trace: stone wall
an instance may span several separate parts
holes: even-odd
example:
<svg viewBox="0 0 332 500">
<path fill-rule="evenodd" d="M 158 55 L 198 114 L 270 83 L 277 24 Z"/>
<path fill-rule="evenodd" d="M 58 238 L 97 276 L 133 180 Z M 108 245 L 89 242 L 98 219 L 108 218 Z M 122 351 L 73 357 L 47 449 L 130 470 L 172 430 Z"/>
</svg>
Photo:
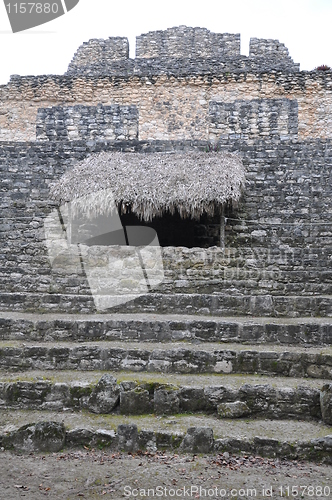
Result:
<svg viewBox="0 0 332 500">
<path fill-rule="evenodd" d="M 298 132 L 298 105 L 296 100 L 286 99 L 253 99 L 251 100 L 237 100 L 231 103 L 226 103 L 222 101 L 210 101 L 209 106 L 209 119 L 210 125 L 209 138 L 216 141 L 227 138 L 240 139 L 246 140 L 261 137 L 269 137 L 287 139 L 294 137 L 296 139 Z"/>
<path fill-rule="evenodd" d="M 204 28 L 180 26 L 161 31 L 155 31 L 140 35 L 136 40 L 136 59 L 128 59 L 128 43 L 127 39 L 115 37 L 104 40 L 90 40 L 79 48 L 69 66 L 67 75 L 81 74 L 97 76 L 102 75 L 109 75 L 126 76 L 134 74 L 144 75 L 159 74 L 194 74 L 230 71 L 264 71 L 279 70 L 293 72 L 299 71 L 299 65 L 294 63 L 290 57 L 287 48 L 277 40 L 250 39 L 250 57 L 240 55 L 240 34 L 225 34 L 213 33 Z"/>
<path fill-rule="evenodd" d="M 322 414 L 320 406 L 320 390 L 306 387 L 292 388 L 275 388 L 271 385 L 254 385 L 246 384 L 235 390 L 227 386 L 185 387 L 157 383 L 131 382 L 117 383 L 116 379 L 109 374 L 105 374 L 97 384 L 84 384 L 77 382 L 73 384 L 61 383 L 53 384 L 49 381 L 0 383 L 0 408 L 52 410 L 62 410 L 63 408 L 86 409 L 96 414 L 120 412 L 122 415 L 145 414 L 152 412 L 157 415 L 173 415 L 177 413 L 195 412 L 203 412 L 225 416 L 221 414 L 223 408 L 239 407 L 239 402 L 246 409 L 241 416 L 251 416 L 280 419 L 322 419 Z M 82 352 L 82 359 L 92 364 L 92 360 L 85 359 Z M 59 355 L 54 348 L 55 359 Z M 38 355 L 37 347 L 34 356 Z"/>
<path fill-rule="evenodd" d="M 288 50 L 282 42 L 281 44 L 278 40 L 266 39 L 250 38 L 249 55 L 250 58 L 264 58 L 270 60 L 280 59 L 282 60 L 289 61 L 289 63 L 292 63 L 292 59 L 290 58 Z"/>
<path fill-rule="evenodd" d="M 128 39 L 123 37 L 111 37 L 107 39 L 92 39 L 82 44 L 78 49 L 69 65 L 67 74 L 104 74 L 107 67 L 112 69 L 113 74 L 119 73 L 123 75 L 133 70 L 133 65 L 129 58 L 129 46 Z"/>
<path fill-rule="evenodd" d="M 301 143 L 290 140 L 276 141 L 256 141 L 250 146 L 246 142 L 229 140 L 220 144 L 221 148 L 239 151 L 247 168 L 247 182 L 245 192 L 238 206 L 228 210 L 226 214 L 225 253 L 215 246 L 209 249 L 163 248 L 165 279 L 159 289 L 160 293 L 180 292 L 193 293 L 238 292 L 248 294 L 297 295 L 331 295 L 332 285 L 331 259 L 332 255 L 332 178 L 332 154 L 331 141 L 308 141 Z M 2 143 L 0 150 L 1 199 L 0 244 L 0 273 L 3 293 L 39 293 L 79 295 L 91 295 L 83 270 L 65 275 L 51 269 L 44 238 L 43 222 L 54 206 L 49 199 L 49 184 L 60 177 L 70 166 L 93 152 L 115 149 L 145 151 L 203 148 L 207 143 L 175 142 L 140 142 L 134 141 L 100 142 L 95 145 L 82 141 L 63 142 L 58 141 L 26 144 Z M 53 295 L 55 302 L 46 307 L 57 309 L 60 298 Z"/>
<path fill-rule="evenodd" d="M 100 104 L 96 106 L 58 106 L 38 109 L 36 124 L 36 140 L 94 140 L 98 141 L 111 140 L 129 140 L 138 139 L 139 125 L 138 110 L 136 106 L 116 105 L 104 106 Z M 261 137 L 281 138 L 283 139 L 296 138 L 298 133 L 298 105 L 296 100 L 286 99 L 253 99 L 251 100 L 239 100 L 229 103 L 222 101 L 210 101 L 208 121 L 209 125 L 209 139 L 215 141 L 227 138 L 246 140 Z"/>
<path fill-rule="evenodd" d="M 136 106 L 121 106 L 117 105 L 105 106 L 101 105 L 95 106 L 79 106 L 75 106 L 43 108 L 38 109 L 36 125 L 36 140 L 95 140 L 99 141 L 110 140 L 133 140 L 138 138 L 138 112 Z"/>
<path fill-rule="evenodd" d="M 229 57 L 234 59 L 240 56 L 240 34 L 222 34 L 212 33 L 208 30 L 204 28 L 191 28 L 183 26 L 166 29 L 165 31 L 155 31 L 140 35 L 136 40 L 136 58 L 176 58 L 180 59 L 188 57 L 213 58 Z"/>
<path fill-rule="evenodd" d="M 129 46 L 128 39 L 123 37 L 110 37 L 107 39 L 92 39 L 80 46 L 76 52 L 70 66 L 74 70 L 87 65 L 93 61 L 98 60 L 106 66 L 110 61 L 114 61 L 129 58 Z"/>
<path fill-rule="evenodd" d="M 0 171 L 1 178 L 0 271 L 3 293 L 60 294 L 85 296 L 87 310 L 91 308 L 90 291 L 84 273 L 79 271 L 66 275 L 51 270 L 46 250 L 43 222 L 54 206 L 49 199 L 49 185 L 76 162 L 95 152 L 117 150 L 138 152 L 184 150 L 207 147 L 209 141 L 223 150 L 239 152 L 247 169 L 247 184 L 239 206 L 227 207 L 225 214 L 225 253 L 216 247 L 205 250 L 194 248 L 163 249 L 165 279 L 158 292 L 227 293 L 286 295 L 323 295 L 332 293 L 331 251 L 332 245 L 332 147 L 332 71 L 299 72 L 289 57 L 286 47 L 275 40 L 251 40 L 249 57 L 239 55 L 239 35 L 215 34 L 203 29 L 182 27 L 143 35 L 137 39 L 137 59 L 129 60 L 127 39 L 92 40 L 78 50 L 66 76 L 12 77 L 8 84 L 0 87 Z M 220 235 L 215 221 L 205 221 L 197 230 L 196 237 L 205 244 L 215 245 Z"/>
<path fill-rule="evenodd" d="M 296 102 L 298 107 L 298 138 L 302 140 L 308 138 L 332 138 L 332 72 L 268 73 L 217 73 L 212 67 L 210 75 L 197 75 L 177 76 L 167 75 L 115 77 L 107 76 L 101 77 L 75 76 L 15 77 L 6 85 L 0 87 L 0 140 L 21 141 L 36 141 L 36 125 L 39 108 L 85 106 L 136 106 L 138 113 L 138 136 L 140 140 L 216 140 L 215 122 L 211 118 L 210 111 L 212 103 L 221 102 L 225 105 L 243 107 L 245 101 L 272 100 L 271 106 L 266 104 L 266 113 L 263 105 L 256 111 L 264 120 L 269 121 L 273 107 L 278 101 L 285 103 L 286 99 L 291 101 L 289 109 L 295 120 Z M 274 128 L 272 127 L 262 138 L 273 137 Z"/>
</svg>

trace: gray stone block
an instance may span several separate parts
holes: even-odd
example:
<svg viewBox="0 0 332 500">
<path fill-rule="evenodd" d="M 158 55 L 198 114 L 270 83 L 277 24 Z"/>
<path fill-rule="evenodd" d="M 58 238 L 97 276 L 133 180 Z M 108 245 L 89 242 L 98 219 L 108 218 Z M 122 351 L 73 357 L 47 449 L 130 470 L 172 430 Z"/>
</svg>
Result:
<svg viewBox="0 0 332 500">
<path fill-rule="evenodd" d="M 194 453 L 207 453 L 211 452 L 214 446 L 213 430 L 211 428 L 203 427 L 193 427 L 188 429 L 186 434 L 180 446 L 181 451 L 185 452 Z"/>
<path fill-rule="evenodd" d="M 3 437 L 3 446 L 6 450 L 11 448 L 16 451 L 28 453 L 36 451 L 49 452 L 58 452 L 64 447 L 66 434 L 64 424 L 57 422 L 47 422 L 47 421 L 34 424 L 28 424 L 15 431 Z"/>
<path fill-rule="evenodd" d="M 257 454 L 265 456 L 278 456 L 279 444 L 278 440 L 262 437 L 255 437 L 253 440 L 253 444 Z"/>
<path fill-rule="evenodd" d="M 109 374 L 104 374 L 101 378 L 93 390 L 87 404 L 89 410 L 95 413 L 111 413 L 115 408 L 118 404 L 120 399 L 120 388 L 117 384 L 116 380 L 113 376 Z"/>
<path fill-rule="evenodd" d="M 125 451 L 132 452 L 137 450 L 138 446 L 137 440 L 138 436 L 137 426 L 134 424 L 122 424 L 117 427 L 118 447 L 119 451 Z"/>
<path fill-rule="evenodd" d="M 180 434 L 173 434 L 169 432 L 157 432 L 155 433 L 157 449 L 174 449 L 179 448 L 183 440 L 184 435 Z"/>
<path fill-rule="evenodd" d="M 230 390 L 222 386 L 209 386 L 204 388 L 204 394 L 207 404 L 207 409 L 210 409 L 216 411 L 218 405 L 224 401 L 229 399 L 231 392 Z"/>
<path fill-rule="evenodd" d="M 42 405 L 42 409 L 51 409 L 53 410 L 58 409 L 62 409 L 63 407 L 67 407 L 72 406 L 72 402 L 70 396 L 70 389 L 68 385 L 64 383 L 55 383 L 50 393 L 46 396 L 45 401 Z"/>
<path fill-rule="evenodd" d="M 93 430 L 82 428 L 84 429 L 78 428 L 76 428 L 71 430 L 67 431 L 66 436 L 66 446 L 69 447 L 85 446 L 89 446 L 93 438 L 94 434 Z"/>
<path fill-rule="evenodd" d="M 3 395 L 6 400 L 9 406 L 15 406 L 24 407 L 25 403 L 30 400 L 32 402 L 37 405 L 42 404 L 44 400 L 51 396 L 51 392 L 55 389 L 55 386 L 52 387 L 50 382 L 41 382 L 36 383 L 21 381 L 23 382 L 16 382 L 3 385 Z M 59 394 L 59 399 L 61 399 L 61 395 Z"/>
<path fill-rule="evenodd" d="M 253 444 L 248 439 L 232 438 L 224 438 L 220 439 L 216 439 L 214 445 L 214 452 L 225 452 L 237 454 L 241 454 L 241 452 L 253 453 Z"/>
<path fill-rule="evenodd" d="M 166 386 L 163 386 L 154 390 L 154 412 L 159 415 L 166 414 L 174 414 L 179 413 L 180 400 L 179 397 L 179 389 L 175 386 L 170 385 Z"/>
<path fill-rule="evenodd" d="M 251 413 L 249 408 L 245 402 L 239 401 L 234 401 L 236 402 L 225 403 L 221 403 L 217 408 L 218 414 L 220 418 L 240 418 L 248 415 Z"/>
<path fill-rule="evenodd" d="M 141 430 L 138 434 L 137 442 L 139 450 L 140 449 L 145 449 L 150 452 L 154 452 L 157 451 L 156 438 L 155 431 Z"/>
<path fill-rule="evenodd" d="M 268 411 L 270 405 L 278 406 L 277 391 L 272 386 L 268 384 L 262 385 L 258 385 L 244 384 L 239 390 L 239 399 L 245 401 L 246 404 L 250 412 L 255 413 L 263 413 Z M 292 393 L 295 391 L 291 391 Z"/>
<path fill-rule="evenodd" d="M 189 387 L 184 387 L 179 390 L 180 407 L 180 411 L 190 412 L 211 410 L 211 405 L 208 404 L 206 396 L 203 388 Z"/>
<path fill-rule="evenodd" d="M 324 423 L 328 424 L 332 424 L 332 384 L 325 384 L 322 389 L 320 395 L 320 403 L 322 416 Z"/>
<path fill-rule="evenodd" d="M 69 387 L 70 393 L 70 397 L 71 403 L 74 407 L 83 408 L 88 408 L 88 405 L 92 390 L 91 386 L 87 383 L 83 382 L 75 382 Z"/>
<path fill-rule="evenodd" d="M 136 415 L 150 413 L 151 409 L 150 395 L 148 391 L 138 387 L 138 388 L 124 392 L 120 392 L 120 410 L 121 414 L 128 415 Z"/>
<path fill-rule="evenodd" d="M 95 432 L 93 437 L 90 443 L 90 446 L 95 446 L 99 448 L 110 447 L 117 446 L 118 442 L 118 439 L 113 430 L 97 429 Z"/>
</svg>

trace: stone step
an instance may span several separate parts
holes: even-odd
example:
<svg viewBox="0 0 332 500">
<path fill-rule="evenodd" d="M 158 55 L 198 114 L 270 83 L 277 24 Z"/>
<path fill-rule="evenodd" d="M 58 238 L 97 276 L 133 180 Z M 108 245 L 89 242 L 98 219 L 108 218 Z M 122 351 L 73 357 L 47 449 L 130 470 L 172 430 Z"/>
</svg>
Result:
<svg viewBox="0 0 332 500">
<path fill-rule="evenodd" d="M 324 385 L 332 383 L 327 379 L 320 379 L 295 377 L 275 376 L 251 374 L 225 374 L 221 373 L 189 374 L 160 373 L 121 371 L 122 372 L 95 370 L 90 371 L 68 370 L 59 370 L 55 371 L 43 370 L 33 370 L 29 371 L 13 372 L 0 371 L 0 383 L 48 381 L 54 384 L 59 383 L 96 385 L 99 380 L 105 373 L 110 374 L 116 378 L 118 382 L 128 382 L 134 381 L 138 383 L 155 383 L 172 385 L 187 386 L 195 385 L 204 387 L 208 385 L 213 386 L 224 385 L 232 389 L 236 390 L 246 383 L 253 385 L 270 385 L 276 388 L 288 387 L 295 388 L 301 386 L 319 390 Z"/>
<path fill-rule="evenodd" d="M 115 307 L 105 312 L 122 312 L 141 313 L 152 312 L 160 314 L 166 313 L 173 314 L 199 314 L 219 316 L 240 316 L 244 315 L 255 316 L 288 317 L 303 316 L 332 317 L 332 295 L 305 295 L 302 290 L 300 294 L 286 295 L 281 295 L 276 292 L 262 290 L 260 294 L 245 294 L 237 293 L 230 287 L 226 293 L 218 293 L 214 292 L 209 294 L 191 293 L 150 293 L 134 299 L 120 306 Z M 95 313 L 96 309 L 91 295 L 85 295 L 45 293 L 6 293 L 2 291 L 0 295 L 0 311 L 16 311 L 76 313 Z"/>
<path fill-rule="evenodd" d="M 312 277 L 303 272 L 280 272 L 278 278 L 275 276 L 276 272 L 254 270 L 256 273 L 243 270 L 240 274 L 237 268 L 227 270 L 227 274 L 218 276 L 212 271 L 206 272 L 205 276 L 183 276 L 177 277 L 165 275 L 164 282 L 155 289 L 159 294 L 172 294 L 177 293 L 206 295 L 215 293 L 216 291 L 220 293 L 245 294 L 255 295 L 260 294 L 285 295 L 332 295 L 332 278 L 323 272 L 311 271 Z M 0 277 L 3 285 L 2 292 L 6 294 L 20 294 L 23 289 L 29 294 L 48 294 L 71 295 L 78 294 L 83 295 L 91 293 L 85 278 L 80 281 L 75 277 L 63 277 L 59 279 L 55 276 L 40 276 L 38 268 L 32 276 L 28 275 L 23 281 L 21 275 L 12 270 L 10 278 Z"/>
<path fill-rule="evenodd" d="M 222 251 L 216 247 L 203 248 L 197 247 L 162 247 L 161 251 L 165 271 L 169 273 L 180 272 L 184 274 L 189 269 L 193 272 L 199 273 L 211 269 L 221 272 L 230 269 L 249 270 L 253 272 L 256 270 L 297 272 L 309 274 L 312 269 L 328 274 L 327 266 L 330 255 L 330 249 L 328 245 L 306 248 L 299 246 L 290 246 L 286 249 L 277 248 L 271 240 L 267 240 L 264 246 L 258 246 L 256 242 L 251 241 L 249 246 L 244 242 L 236 247 L 228 246 Z M 45 241 L 43 237 L 44 231 L 43 224 L 41 224 L 38 236 L 32 233 L 27 233 L 32 228 L 27 225 L 26 234 L 22 233 L 22 226 L 27 223 L 26 219 L 15 218 L 15 222 L 20 228 L 16 231 L 20 231 L 27 253 L 21 254 L 19 246 L 15 245 L 15 241 L 8 240 L 8 245 L 4 246 L 3 253 L 8 259 L 7 266 L 0 265 L 0 273 L 16 270 L 23 275 L 27 275 L 28 262 L 33 271 L 40 269 L 41 274 L 51 275 L 50 262 Z M 317 240 L 317 244 L 331 242 L 331 238 Z M 12 259 L 12 255 L 19 256 L 16 267 Z M 29 221 L 36 224 L 36 220 Z M 61 261 L 65 265 L 67 261 Z M 32 254 L 35 258 L 31 259 Z"/>
<path fill-rule="evenodd" d="M 316 347 L 249 345 L 234 344 L 177 342 L 165 343 L 109 342 L 103 341 L 78 343 L 70 342 L 43 342 L 23 344 L 19 341 L 0 341 L 0 370 L 11 371 L 18 371 L 42 369 L 47 370 L 107 370 L 118 371 L 127 370 L 135 372 L 143 371 L 165 373 L 252 373 L 293 377 L 307 377 L 332 379 L 332 347 Z"/>
<path fill-rule="evenodd" d="M 198 415 L 177 415 L 170 417 L 149 416 L 91 415 L 80 412 L 58 412 L 11 410 L 0 410 L 0 446 L 20 452 L 48 451 L 55 452 L 67 448 L 79 448 L 86 447 L 131 452 L 142 450 L 155 451 L 171 450 L 182 453 L 227 453 L 245 454 L 294 459 L 302 459 L 332 464 L 332 428 L 317 422 L 299 422 L 262 419 L 252 420 L 243 419 L 231 420 L 221 420 L 214 416 Z"/>
<path fill-rule="evenodd" d="M 194 272 L 183 276 L 175 276 L 170 273 L 165 273 L 165 279 L 157 289 L 165 293 L 171 293 L 177 290 L 183 293 L 191 293 L 210 294 L 216 291 L 227 293 L 229 290 L 236 293 L 246 293 L 255 294 L 264 292 L 281 295 L 304 294 L 332 294 L 332 272 L 312 269 L 310 272 L 301 270 L 287 271 L 277 269 L 271 270 L 264 268 L 255 268 L 251 269 L 234 267 L 235 268 L 226 268 L 221 271 L 215 271 L 209 270 L 203 275 Z"/>
<path fill-rule="evenodd" d="M 188 341 L 195 342 L 223 342 L 259 344 L 277 344 L 307 346 L 327 346 L 332 345 L 332 318 L 303 317 L 293 318 L 276 318 L 266 317 L 252 318 L 244 316 L 227 317 L 203 315 L 136 313 L 89 314 L 63 314 L 55 313 L 39 314 L 1 311 L 0 316 L 0 340 L 20 340 L 25 342 L 66 341 L 115 341 L 156 342 Z"/>
<path fill-rule="evenodd" d="M 49 372 L 35 371 L 31 373 L 0 374 L 0 408 L 6 409 L 71 410 L 84 409 L 95 414 L 147 414 L 152 413 L 157 415 L 204 412 L 206 414 L 219 414 L 220 418 L 258 417 L 281 419 L 322 420 L 328 424 L 332 424 L 332 384 L 322 380 L 289 379 L 282 377 L 269 378 L 265 376 L 203 375 L 167 375 L 100 372 L 80 373 L 72 371 L 64 373 L 56 372 L 50 376 Z"/>
</svg>

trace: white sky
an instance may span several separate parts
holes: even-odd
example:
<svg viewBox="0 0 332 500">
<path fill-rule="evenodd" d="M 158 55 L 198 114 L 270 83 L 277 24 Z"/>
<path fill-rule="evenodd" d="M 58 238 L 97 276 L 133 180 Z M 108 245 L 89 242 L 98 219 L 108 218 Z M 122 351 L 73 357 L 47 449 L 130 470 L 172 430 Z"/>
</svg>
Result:
<svg viewBox="0 0 332 500">
<path fill-rule="evenodd" d="M 12 34 L 4 3 L 0 1 L 0 48 L 1 52 L 0 84 L 7 83 L 11 74 L 27 75 L 48 74 L 63 74 L 79 45 L 92 38 L 107 38 L 111 36 L 124 36 L 129 38 L 131 58 L 135 56 L 135 37 L 148 31 L 161 30 L 180 25 L 203 27 L 217 33 L 241 33 L 241 54 L 248 55 L 250 37 L 278 39 L 286 45 L 293 60 L 301 65 L 301 70 L 310 70 L 321 64 L 326 64 L 332 67 L 332 0 L 204 0 L 200 1 L 190 0 L 81 0 L 77 6 L 65 15 L 46 24 L 20 33 Z"/>
</svg>

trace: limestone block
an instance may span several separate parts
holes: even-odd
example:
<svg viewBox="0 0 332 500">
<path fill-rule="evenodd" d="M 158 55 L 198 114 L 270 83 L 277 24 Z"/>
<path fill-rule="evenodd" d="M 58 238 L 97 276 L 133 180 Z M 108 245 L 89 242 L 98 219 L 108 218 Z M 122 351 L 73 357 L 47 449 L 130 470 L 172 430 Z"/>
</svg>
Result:
<svg viewBox="0 0 332 500">
<path fill-rule="evenodd" d="M 122 451 L 136 451 L 137 447 L 137 439 L 138 435 L 137 426 L 134 424 L 122 424 L 117 427 L 118 445 L 118 449 Z"/>
<path fill-rule="evenodd" d="M 157 388 L 154 392 L 154 412 L 157 414 L 172 414 L 179 413 L 179 407 L 180 403 L 179 396 L 179 391 L 177 387 L 169 385 L 171 386 L 164 386 Z"/>
<path fill-rule="evenodd" d="M 138 387 L 136 389 L 120 393 L 120 410 L 121 414 L 130 415 L 130 414 L 134 415 L 143 414 L 149 413 L 151 409 L 150 396 L 148 391 Z"/>
<path fill-rule="evenodd" d="M 209 386 L 204 388 L 204 393 L 207 403 L 208 407 L 210 407 L 214 410 L 217 409 L 218 405 L 229 398 L 230 394 L 230 390 L 224 387 L 220 386 Z"/>
<path fill-rule="evenodd" d="M 157 451 L 156 440 L 155 432 L 146 430 L 141 430 L 138 434 L 138 443 L 139 449 L 145 449 L 150 452 L 154 452 Z"/>
<path fill-rule="evenodd" d="M 198 453 L 208 453 L 212 451 L 214 444 L 213 431 L 211 428 L 203 427 L 193 427 L 188 429 L 186 434 L 180 446 L 181 452 Z"/>
<path fill-rule="evenodd" d="M 332 424 L 332 384 L 325 384 L 322 389 L 320 395 L 320 403 L 322 416 L 324 423 L 328 424 Z"/>
<path fill-rule="evenodd" d="M 113 376 L 109 374 L 104 374 L 101 378 L 95 387 L 88 401 L 88 406 L 89 410 L 95 413 L 111 413 L 118 404 L 120 397 L 120 387 L 117 385 L 116 380 Z"/>
<path fill-rule="evenodd" d="M 51 452 L 57 452 L 61 450 L 65 443 L 65 438 L 66 434 L 64 425 L 63 423 L 46 421 L 33 424 L 28 424 L 9 434 L 3 438 L 3 447 L 6 449 L 12 448 L 16 451 L 28 453 L 36 451 Z"/>
<path fill-rule="evenodd" d="M 94 434 L 93 430 L 87 429 L 76 428 L 71 430 L 70 429 L 67 433 L 66 438 L 66 445 L 71 447 L 82 446 L 89 446 L 94 436 Z"/>
<path fill-rule="evenodd" d="M 64 383 L 55 383 L 50 393 L 46 396 L 45 401 L 42 406 L 45 409 L 61 409 L 65 406 L 70 406 L 71 404 L 70 393 L 70 389 L 68 385 Z"/>
<path fill-rule="evenodd" d="M 222 403 L 217 407 L 217 409 L 219 417 L 224 418 L 240 418 L 250 414 L 250 410 L 246 403 L 241 401 L 234 401 L 236 402 Z"/>
<path fill-rule="evenodd" d="M 184 436 L 181 434 L 174 434 L 170 432 L 162 431 L 156 433 L 155 432 L 157 449 L 173 449 L 178 448 L 181 444 Z"/>
<path fill-rule="evenodd" d="M 179 393 L 180 405 L 180 411 L 193 412 L 198 411 L 202 411 L 211 410 L 211 405 L 209 405 L 203 388 L 189 387 L 182 387 Z"/>
</svg>

